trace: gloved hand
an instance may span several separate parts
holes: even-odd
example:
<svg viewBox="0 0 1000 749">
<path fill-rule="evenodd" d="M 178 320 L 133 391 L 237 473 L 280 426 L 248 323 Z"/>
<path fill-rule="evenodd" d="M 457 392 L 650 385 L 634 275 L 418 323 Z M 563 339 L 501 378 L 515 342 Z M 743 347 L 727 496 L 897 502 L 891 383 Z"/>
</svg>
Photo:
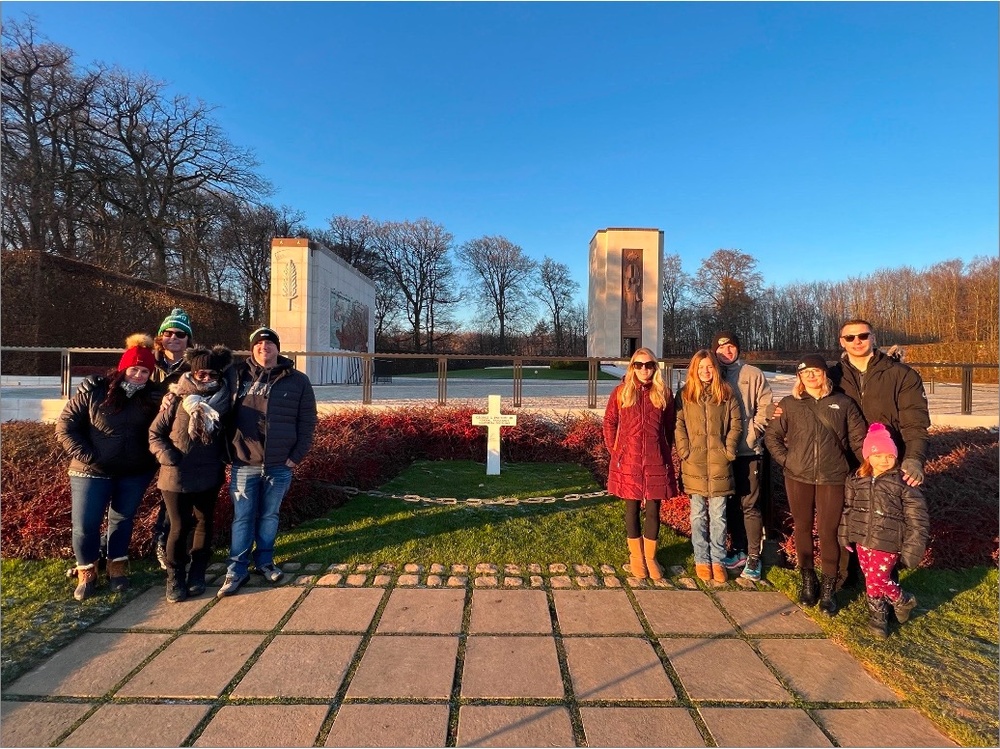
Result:
<svg viewBox="0 0 1000 749">
<path fill-rule="evenodd" d="M 909 486 L 917 486 L 923 483 L 924 479 L 924 475 L 922 463 L 917 458 L 907 458 L 902 461 L 901 468 L 904 480 Z"/>
</svg>

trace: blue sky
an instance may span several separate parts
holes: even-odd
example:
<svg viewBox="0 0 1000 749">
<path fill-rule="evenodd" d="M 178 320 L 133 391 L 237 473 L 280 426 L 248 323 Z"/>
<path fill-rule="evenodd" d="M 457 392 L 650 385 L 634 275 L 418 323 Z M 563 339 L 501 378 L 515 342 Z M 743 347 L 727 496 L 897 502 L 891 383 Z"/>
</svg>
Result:
<svg viewBox="0 0 1000 749">
<path fill-rule="evenodd" d="M 459 243 L 487 234 L 502 234 L 539 260 L 546 255 L 569 265 L 585 299 L 588 242 L 596 230 L 617 225 L 663 229 L 667 252 L 678 253 L 690 274 L 717 247 L 736 247 L 756 257 L 766 283 L 839 279 L 906 264 L 921 268 L 942 260 L 998 253 L 998 3 L 170 3 L 84 3 L 4 2 L 5 17 L 33 14 L 43 35 L 74 50 L 81 65 L 100 60 L 169 81 L 173 90 L 219 106 L 215 116 L 236 144 L 253 148 L 276 192 L 270 202 L 305 211 L 308 226 L 323 227 L 335 213 L 396 221 L 424 217 L 445 225 Z"/>
</svg>

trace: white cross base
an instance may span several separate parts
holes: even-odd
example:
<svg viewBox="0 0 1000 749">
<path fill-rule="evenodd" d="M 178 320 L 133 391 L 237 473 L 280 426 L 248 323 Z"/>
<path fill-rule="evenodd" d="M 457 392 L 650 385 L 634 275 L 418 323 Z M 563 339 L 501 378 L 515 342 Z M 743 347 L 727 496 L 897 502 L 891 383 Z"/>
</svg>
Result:
<svg viewBox="0 0 1000 749">
<path fill-rule="evenodd" d="M 484 414 L 472 414 L 472 424 L 478 426 L 486 426 L 488 430 L 487 461 L 487 475 L 500 475 L 500 428 L 506 426 L 514 426 L 517 422 L 517 415 L 501 415 L 500 410 L 500 395 L 488 395 L 488 412 Z"/>
</svg>

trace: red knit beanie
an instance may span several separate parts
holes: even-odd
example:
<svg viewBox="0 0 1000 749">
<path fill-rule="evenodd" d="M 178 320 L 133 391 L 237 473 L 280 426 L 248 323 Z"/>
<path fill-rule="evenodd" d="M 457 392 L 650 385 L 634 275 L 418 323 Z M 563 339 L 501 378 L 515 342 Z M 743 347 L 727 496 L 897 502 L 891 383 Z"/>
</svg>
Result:
<svg viewBox="0 0 1000 749">
<path fill-rule="evenodd" d="M 889 432 L 883 424 L 875 422 L 869 428 L 866 438 L 864 439 L 862 453 L 864 458 L 867 459 L 873 454 L 890 454 L 895 457 L 898 457 L 898 450 Z"/>
<path fill-rule="evenodd" d="M 156 361 L 152 350 L 153 340 L 149 335 L 142 333 L 136 333 L 129 336 L 126 341 L 126 350 L 120 359 L 117 370 L 123 372 L 129 368 L 135 366 L 145 367 L 151 373 L 156 369 Z"/>
</svg>

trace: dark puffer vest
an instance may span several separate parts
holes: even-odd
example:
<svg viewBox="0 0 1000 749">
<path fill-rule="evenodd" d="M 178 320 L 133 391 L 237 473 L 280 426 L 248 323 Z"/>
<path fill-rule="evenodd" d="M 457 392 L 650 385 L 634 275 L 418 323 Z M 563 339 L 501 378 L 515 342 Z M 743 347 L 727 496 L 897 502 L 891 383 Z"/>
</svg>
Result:
<svg viewBox="0 0 1000 749">
<path fill-rule="evenodd" d="M 842 546 L 853 542 L 870 549 L 899 554 L 902 562 L 907 568 L 916 568 L 925 553 L 929 532 L 929 521 L 925 500 L 919 488 L 910 486 L 903 482 L 899 469 L 893 469 L 876 477 L 855 475 L 848 479 L 845 489 L 845 504 L 839 528 L 839 539 Z"/>
<path fill-rule="evenodd" d="M 618 404 L 618 394 L 624 385 L 619 385 L 611 394 L 605 412 L 603 426 L 605 444 L 610 453 L 608 476 L 608 492 L 623 499 L 663 499 L 676 496 L 678 492 L 672 457 L 672 442 L 675 426 L 675 410 L 672 396 L 666 392 L 666 408 L 656 408 L 650 400 L 650 386 L 638 388 L 636 404 L 621 410 Z"/>
</svg>

